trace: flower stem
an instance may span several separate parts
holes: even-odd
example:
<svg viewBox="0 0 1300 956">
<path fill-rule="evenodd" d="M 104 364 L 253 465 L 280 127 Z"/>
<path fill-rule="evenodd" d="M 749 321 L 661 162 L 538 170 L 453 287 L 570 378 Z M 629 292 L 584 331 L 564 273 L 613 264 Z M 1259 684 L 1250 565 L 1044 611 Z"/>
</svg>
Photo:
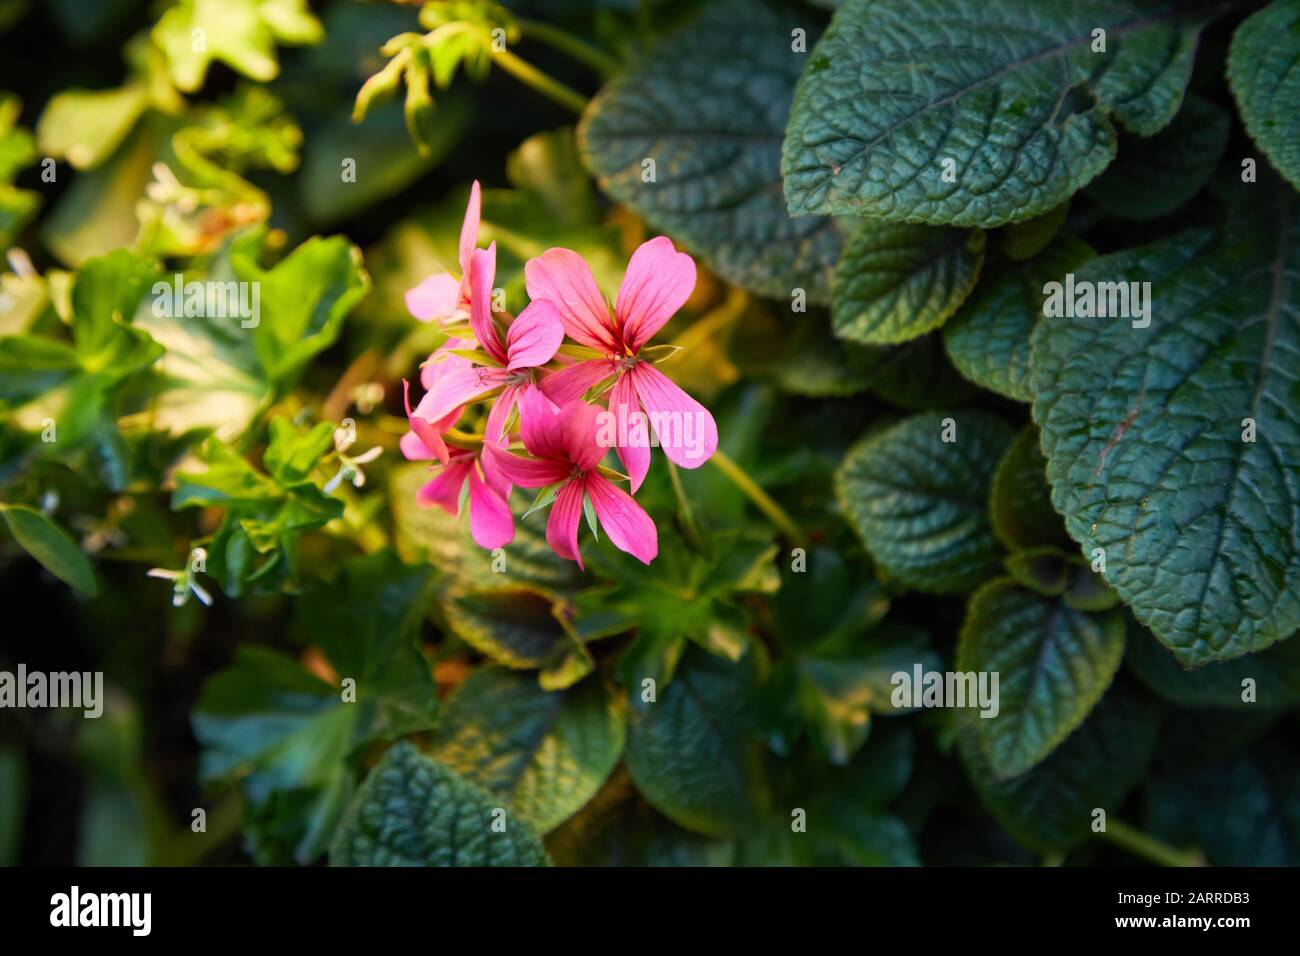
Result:
<svg viewBox="0 0 1300 956">
<path fill-rule="evenodd" d="M 803 532 L 790 517 L 748 474 L 719 448 L 709 460 L 744 493 L 757 508 L 761 511 L 794 543 L 801 544 L 805 539 Z"/>
<path fill-rule="evenodd" d="M 1181 850 L 1171 847 L 1155 838 L 1120 821 L 1108 820 L 1102 837 L 1136 855 L 1159 865 L 1177 867 L 1205 866 L 1206 862 L 1202 853 L 1198 850 Z"/>
<path fill-rule="evenodd" d="M 493 61 L 504 70 L 535 90 L 578 114 L 583 112 L 588 102 L 586 97 L 543 72 L 509 51 L 503 50 L 492 52 Z"/>
<path fill-rule="evenodd" d="M 688 543 L 698 550 L 702 547 L 703 539 L 693 508 L 684 491 L 677 466 L 670 461 L 667 461 L 670 478 L 677 501 L 683 531 Z"/>
<path fill-rule="evenodd" d="M 617 73 L 620 68 L 619 62 L 595 46 L 564 30 L 547 23 L 524 19 L 515 20 L 524 37 L 534 39 L 567 54 L 576 60 L 591 68 L 606 79 Z"/>
</svg>

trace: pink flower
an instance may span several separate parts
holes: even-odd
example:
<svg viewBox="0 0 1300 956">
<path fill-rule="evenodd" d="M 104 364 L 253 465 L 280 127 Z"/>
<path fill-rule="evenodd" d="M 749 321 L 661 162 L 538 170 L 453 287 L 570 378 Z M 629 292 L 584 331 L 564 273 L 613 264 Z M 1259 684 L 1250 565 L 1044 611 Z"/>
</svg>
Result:
<svg viewBox="0 0 1300 956">
<path fill-rule="evenodd" d="M 425 507 L 436 505 L 453 516 L 458 516 L 464 487 L 467 481 L 471 537 L 480 546 L 489 550 L 505 546 L 513 540 L 514 530 L 513 517 L 506 501 L 510 489 L 488 469 L 482 467 L 477 453 L 462 449 L 454 449 L 438 474 L 420 488 L 416 499 L 418 504 Z"/>
<path fill-rule="evenodd" d="M 504 343 L 492 320 L 490 302 L 495 270 L 495 243 L 484 250 L 474 250 L 471 259 L 471 326 L 482 350 L 463 366 L 455 368 L 440 376 L 428 395 L 428 417 L 437 420 L 468 403 L 484 397 L 498 389 L 503 389 L 490 414 L 486 434 L 494 444 L 500 440 L 503 426 L 519 398 L 533 388 L 534 370 L 552 359 L 563 341 L 564 327 L 556 307 L 545 301 L 532 302 L 509 324 Z"/>
<path fill-rule="evenodd" d="M 461 272 L 460 280 L 446 272 L 432 275 L 405 294 L 407 309 L 420 321 L 443 323 L 464 318 L 468 311 L 470 294 L 470 259 L 476 247 L 481 217 L 481 189 L 477 179 L 472 186 L 459 240 L 458 256 Z"/>
<path fill-rule="evenodd" d="M 633 254 L 617 297 L 612 318 L 589 267 L 575 251 L 555 247 L 528 261 L 525 268 L 527 291 L 533 302 L 548 301 L 556 305 L 569 337 L 602 353 L 604 357 L 580 362 L 544 377 L 539 386 L 557 405 L 566 405 L 596 385 L 616 375 L 608 404 L 618 424 L 617 451 L 631 478 L 633 493 L 639 488 L 650 466 L 650 436 L 628 438 L 627 422 L 633 413 L 644 409 L 657 441 L 671 461 L 684 468 L 697 468 L 712 456 L 718 445 L 716 422 L 704 407 L 638 355 L 640 350 L 687 301 L 696 283 L 696 268 L 690 256 L 676 252 L 670 239 L 661 236 L 642 244 Z"/>
<path fill-rule="evenodd" d="M 518 457 L 491 443 L 484 443 L 484 453 L 506 478 L 522 487 L 535 488 L 558 485 L 547 524 L 547 542 L 558 555 L 583 565 L 577 541 L 580 518 L 584 510 L 584 500 L 589 498 L 598 519 L 613 545 L 648 565 L 657 555 L 657 530 L 652 520 L 630 495 L 599 474 L 598 466 L 606 451 L 595 439 L 601 408 L 576 400 L 557 411 L 539 390 L 526 391 L 521 400 L 521 436 L 526 449 L 535 457 L 528 459 Z"/>
</svg>

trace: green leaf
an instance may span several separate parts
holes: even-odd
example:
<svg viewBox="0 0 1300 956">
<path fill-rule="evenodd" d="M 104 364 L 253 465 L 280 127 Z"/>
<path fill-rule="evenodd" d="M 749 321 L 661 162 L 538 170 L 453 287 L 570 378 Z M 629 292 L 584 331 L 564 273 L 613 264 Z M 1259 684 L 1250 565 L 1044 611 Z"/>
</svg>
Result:
<svg viewBox="0 0 1300 956">
<path fill-rule="evenodd" d="M 570 686 L 592 669 L 590 654 L 571 625 L 572 608 L 563 597 L 534 585 L 499 584 L 479 587 L 458 586 L 451 589 L 443 603 L 443 611 L 453 633 L 496 662 L 515 669 L 541 669 L 539 680 L 544 688 L 555 689 Z"/>
<path fill-rule="evenodd" d="M 1022 222 L 1009 224 L 998 231 L 1001 250 L 1012 260 L 1023 260 L 1032 258 L 1044 250 L 1058 234 L 1068 217 L 1071 204 L 1067 201 L 1039 216 Z"/>
<path fill-rule="evenodd" d="M 40 151 L 51 158 L 66 158 L 76 170 L 92 169 L 111 156 L 130 132 L 148 104 L 148 88 L 142 84 L 131 84 L 119 88 L 95 91 L 75 89 L 62 91 L 49 100 L 37 125 L 36 133 Z"/>
<path fill-rule="evenodd" d="M 996 4 L 943 0 L 848 0 L 812 53 L 797 88 L 781 162 L 791 214 L 846 214 L 914 222 L 990 227 L 1037 216 L 1062 203 L 1111 163 L 1117 146 L 1112 116 L 1138 134 L 1153 135 L 1173 118 L 1187 83 L 1202 15 L 1197 10 L 1181 11 L 1157 0 L 1081 0 L 1065 5 L 1016 0 Z M 1093 52 L 1096 29 L 1106 30 L 1106 53 Z"/>
<path fill-rule="evenodd" d="M 993 775 L 999 779 L 1014 777 L 1037 765 L 1082 723 L 1108 688 L 1122 661 L 1125 639 L 1123 612 L 1115 611 L 1098 618 L 1071 609 L 1059 599 L 1043 597 L 1002 578 L 983 587 L 972 596 L 960 635 L 957 653 L 957 670 L 999 674 L 999 711 L 992 718 L 981 713 L 971 721 Z"/>
<path fill-rule="evenodd" d="M 1190 670 L 1181 667 L 1174 656 L 1144 629 L 1133 623 L 1126 658 L 1130 669 L 1146 686 L 1170 702 L 1189 707 L 1245 710 L 1285 708 L 1300 703 L 1300 640 L 1289 639 L 1260 652 Z M 1250 700 L 1246 699 L 1248 687 L 1252 689 Z"/>
<path fill-rule="evenodd" d="M 532 679 L 496 668 L 477 670 L 464 681 L 448 701 L 439 726 L 434 756 L 469 781 L 503 800 L 539 834 L 549 833 L 585 805 L 603 785 L 622 753 L 625 734 L 625 716 L 594 679 L 562 692 L 544 692 Z"/>
<path fill-rule="evenodd" d="M 1256 222 L 1219 237 L 1204 229 L 1092 261 L 1078 272 L 1078 282 L 1149 282 L 1149 328 L 1135 328 L 1129 320 L 1061 316 L 1038 324 L 1033 345 L 1034 418 L 1041 426 L 1054 504 L 1086 555 L 1104 549 L 1106 580 L 1184 666 L 1194 666 L 1261 650 L 1300 627 L 1300 544 L 1293 533 L 1294 479 L 1300 458 L 1300 425 L 1294 413 L 1295 386 L 1290 357 L 1300 349 L 1300 328 L 1293 316 L 1300 304 L 1300 286 L 1287 278 L 1300 266 L 1300 221 L 1292 200 L 1276 211 L 1276 222 Z M 1244 441 L 1247 418 L 1255 423 L 1257 441 Z"/>
<path fill-rule="evenodd" d="M 1245 755 L 1207 767 L 1156 779 L 1152 784 L 1149 805 L 1150 827 L 1156 835 L 1176 845 L 1193 845 L 1202 849 L 1212 864 L 1219 866 L 1300 866 L 1300 772 L 1288 755 L 1267 751 L 1259 756 Z"/>
<path fill-rule="evenodd" d="M 1070 544 L 1061 520 L 1052 507 L 1046 476 L 1047 463 L 1040 450 L 1038 429 L 1031 424 L 1019 433 L 1004 454 L 993 477 L 990 498 L 990 511 L 993 530 L 999 541 L 1012 550 Z"/>
<path fill-rule="evenodd" d="M 24 129 L 15 125 L 22 109 L 19 100 L 10 94 L 0 93 L 0 248 L 6 248 L 36 213 L 42 200 L 37 193 L 12 187 L 11 182 L 17 172 L 34 162 L 37 157 L 36 146 L 32 136 Z"/>
<path fill-rule="evenodd" d="M 972 296 L 943 329 L 943 341 L 949 357 L 960 373 L 972 382 L 1006 397 L 1028 403 L 1033 397 L 1029 382 L 1030 368 L 1030 336 L 1043 311 L 1043 285 L 1059 279 L 1093 257 L 1094 253 L 1084 242 L 1070 235 L 1059 237 L 1037 256 L 1025 262 L 1005 262 L 990 271 Z"/>
<path fill-rule="evenodd" d="M 271 270 L 262 270 L 250 250 L 237 247 L 232 254 L 233 271 L 239 280 L 258 283 L 261 317 L 253 329 L 254 345 L 268 379 L 282 389 L 293 382 L 312 357 L 332 345 L 339 335 L 345 315 L 369 292 L 370 278 L 363 268 L 361 252 L 343 237 L 315 238 L 307 240 Z"/>
<path fill-rule="evenodd" d="M 998 418 L 981 410 L 947 414 L 936 412 L 913 416 L 882 431 L 867 436 L 849 450 L 835 475 L 840 505 L 879 567 L 911 587 L 936 594 L 964 592 L 998 569 L 1000 550 L 988 516 L 988 497 L 994 466 L 1012 440 L 1011 430 Z M 955 426 L 954 441 L 943 441 L 949 418 Z"/>
<path fill-rule="evenodd" d="M 1150 138 L 1124 136 L 1120 138 L 1118 159 L 1088 188 L 1087 193 L 1113 215 L 1123 219 L 1146 220 L 1172 213 L 1191 199 L 1208 183 L 1226 147 L 1231 123 L 1227 112 L 1202 98 L 1189 95 L 1182 108 L 1169 126 Z"/>
<path fill-rule="evenodd" d="M 280 70 L 274 45 L 309 45 L 320 41 L 323 33 L 320 23 L 311 13 L 305 0 L 178 0 L 177 4 L 166 11 L 153 29 L 152 37 L 168 58 L 172 80 L 185 93 L 201 89 L 211 61 L 218 60 L 254 80 L 265 83 L 275 78 Z"/>
<path fill-rule="evenodd" d="M 960 307 L 977 283 L 984 256 L 985 239 L 983 232 L 868 221 L 853 235 L 835 271 L 833 295 L 833 320 L 835 336 L 862 344 L 887 345 L 910 341 L 942 325 Z"/>
<path fill-rule="evenodd" d="M 670 686 L 658 688 L 655 702 L 642 703 L 639 691 L 633 695 L 635 710 L 629 723 L 625 761 L 639 791 L 652 806 L 682 826 L 705 835 L 730 836 L 754 812 L 761 790 L 760 758 L 753 732 L 754 663 L 750 654 L 737 664 L 691 648 L 682 661 Z"/>
<path fill-rule="evenodd" d="M 351 561 L 333 587 L 319 588 L 299 604 L 298 628 L 317 641 L 339 679 L 355 680 L 353 700 L 344 700 L 344 691 L 323 681 L 280 652 L 252 645 L 241 646 L 232 665 L 204 683 L 192 720 L 194 734 L 202 746 L 199 771 L 205 782 L 237 776 L 248 803 L 246 810 L 258 842 L 268 849 L 283 844 L 298 862 L 307 863 L 322 854 L 355 786 L 355 773 L 347 757 L 366 742 L 432 729 L 436 707 L 436 691 L 430 668 L 415 644 L 423 609 L 427 571 L 402 567 L 387 552 Z"/>
<path fill-rule="evenodd" d="M 1228 56 L 1227 77 L 1248 133 L 1264 151 L 1273 165 L 1296 187 L 1300 189 L 1300 119 L 1292 107 L 1300 96 L 1300 81 L 1294 68 L 1300 52 L 1300 0 L 1277 0 L 1252 15 L 1239 26 L 1233 37 Z"/>
<path fill-rule="evenodd" d="M 10 533 L 22 548 L 51 573 L 83 594 L 94 596 L 99 592 L 93 569 L 77 544 L 65 531 L 38 511 L 25 505 L 0 503 L 0 514 L 4 519 Z"/>
<path fill-rule="evenodd" d="M 390 749 L 361 786 L 335 838 L 330 853 L 331 866 L 533 866 L 550 864 L 542 845 L 522 821 L 498 814 L 497 800 L 440 763 L 423 755 L 410 743 L 401 743 Z M 506 824 L 500 833 L 492 826 L 498 818 Z"/>
<path fill-rule="evenodd" d="M 1159 711 L 1126 687 L 1113 686 L 1088 718 L 1046 760 L 1026 773 L 1006 781 L 997 779 L 976 737 L 975 716 L 965 720 L 958 738 L 962 760 L 983 804 L 1020 843 L 1039 852 L 1067 851 L 1089 839 L 1094 808 L 1104 809 L 1108 815 L 1117 813 L 1126 797 L 1142 777 L 1154 751 L 1159 724 Z"/>
<path fill-rule="evenodd" d="M 766 4 L 730 0 L 710 6 L 698 19 L 663 39 L 651 54 L 605 87 L 589 106 L 578 131 L 580 148 L 602 187 L 611 197 L 632 207 L 654 227 L 679 238 L 724 278 L 756 293 L 789 301 L 793 289 L 804 288 L 811 303 L 829 301 L 831 271 L 843 245 L 840 229 L 829 217 L 792 222 L 784 207 L 780 184 L 780 146 L 795 82 L 807 54 L 792 52 L 791 31 L 808 23 Z M 644 160 L 655 161 L 655 180 L 643 180 Z"/>
</svg>

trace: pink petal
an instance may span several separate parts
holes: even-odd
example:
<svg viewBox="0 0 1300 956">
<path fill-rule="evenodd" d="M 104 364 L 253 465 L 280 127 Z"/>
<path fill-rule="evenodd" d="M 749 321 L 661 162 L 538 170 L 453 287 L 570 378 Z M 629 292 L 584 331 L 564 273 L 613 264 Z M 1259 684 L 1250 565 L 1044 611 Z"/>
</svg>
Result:
<svg viewBox="0 0 1300 956">
<path fill-rule="evenodd" d="M 548 519 L 546 535 L 548 543 L 559 557 L 578 562 L 579 567 L 585 570 L 577 544 L 577 538 L 580 518 L 583 510 L 584 482 L 575 480 L 569 482 L 561 489 L 552 505 Z"/>
<path fill-rule="evenodd" d="M 430 421 L 438 421 L 463 405 L 473 401 L 504 385 L 509 374 L 505 369 L 472 366 L 467 368 L 454 370 L 439 379 L 432 390 L 423 398 L 417 411 Z"/>
<path fill-rule="evenodd" d="M 410 426 L 412 430 L 426 447 L 439 460 L 445 465 L 449 459 L 449 454 L 441 435 L 440 424 L 412 412 L 409 400 L 409 382 L 404 379 L 404 404 Z"/>
<path fill-rule="evenodd" d="M 472 363 L 468 358 L 453 354 L 452 350 L 474 349 L 476 343 L 471 340 L 448 338 L 439 349 L 431 353 L 421 367 L 421 383 L 427 391 L 433 388 L 440 377 L 453 370 L 470 367 Z"/>
<path fill-rule="evenodd" d="M 471 467 L 469 474 L 469 491 L 470 525 L 472 538 L 479 546 L 490 550 L 505 546 L 513 540 L 514 534 L 513 516 L 505 500 L 485 484 L 478 474 L 477 470 Z"/>
<path fill-rule="evenodd" d="M 717 451 L 718 439 L 717 427 L 711 413 L 650 364 L 641 361 L 629 373 L 643 408 L 649 413 L 651 427 L 666 456 L 680 467 L 691 469 L 699 467 Z"/>
<path fill-rule="evenodd" d="M 444 321 L 452 317 L 459 307 L 461 282 L 448 273 L 438 273 L 427 278 L 414 288 L 407 291 L 405 295 L 405 302 L 409 312 L 420 321 Z"/>
<path fill-rule="evenodd" d="M 557 405 L 562 406 L 579 399 L 591 388 L 617 372 L 614 364 L 604 359 L 582 361 L 556 372 L 543 375 L 539 383 L 540 389 Z"/>
<path fill-rule="evenodd" d="M 417 504 L 423 507 L 438 506 L 451 515 L 458 514 L 461 489 L 472 468 L 473 458 L 468 456 L 457 456 L 431 480 L 421 487 L 416 496 Z"/>
<path fill-rule="evenodd" d="M 501 393 L 493 404 L 486 424 L 484 442 L 502 448 L 508 441 L 508 437 L 505 433 L 504 426 L 524 389 L 531 388 L 531 385 L 510 385 Z M 494 464 L 492 459 L 487 456 L 479 456 L 485 479 L 491 488 L 504 498 L 508 498 L 512 485 Z"/>
<path fill-rule="evenodd" d="M 477 239 L 481 218 L 481 190 L 479 182 L 475 180 L 472 186 L 459 240 L 458 256 L 463 275 L 468 276 L 470 272 L 470 262 L 472 254 L 477 244 Z"/>
<path fill-rule="evenodd" d="M 505 364 L 507 356 L 491 317 L 492 286 L 495 276 L 495 242 L 485 250 L 473 250 L 470 273 L 471 294 L 470 311 L 470 323 L 479 344 L 496 361 Z"/>
<path fill-rule="evenodd" d="M 543 365 L 554 357 L 564 338 L 564 328 L 558 311 L 551 302 L 540 300 L 529 304 L 510 326 L 507 332 L 507 368 L 511 371 Z"/>
<path fill-rule="evenodd" d="M 558 417 L 558 409 L 540 389 L 527 389 L 520 398 L 521 426 L 521 437 L 525 447 L 538 458 L 550 459 L 569 464 L 563 433 Z"/>
<path fill-rule="evenodd" d="M 672 242 L 666 237 L 660 236 L 642 244 L 632 256 L 617 298 L 615 313 L 622 331 L 623 341 L 632 352 L 639 350 L 685 303 L 693 291 L 696 281 L 696 267 L 690 256 L 675 251 Z"/>
<path fill-rule="evenodd" d="M 437 455 L 416 432 L 413 430 L 402 435 L 399 441 L 399 448 L 407 460 L 418 461 L 435 459 Z"/>
<path fill-rule="evenodd" d="M 653 521 L 643 508 L 626 492 L 611 483 L 598 473 L 586 475 L 586 490 L 590 497 L 597 516 L 609 539 L 615 546 L 648 565 L 658 555 L 657 530 Z"/>
<path fill-rule="evenodd" d="M 640 438 L 646 428 L 634 427 L 632 416 L 641 414 L 640 404 L 631 377 L 623 374 L 615 384 L 610 395 L 609 410 L 615 417 L 618 429 L 617 436 L 620 443 L 616 445 L 618 455 L 628 473 L 632 492 L 638 491 L 648 471 L 651 455 L 648 433 L 645 441 L 624 441 L 624 439 Z"/>
<path fill-rule="evenodd" d="M 514 455 L 499 447 L 491 444 L 484 444 L 482 453 L 486 469 L 488 463 L 510 482 L 524 488 L 540 488 L 563 481 L 571 475 L 572 467 L 566 462 L 550 459 L 527 459 Z"/>
<path fill-rule="evenodd" d="M 608 414 L 605 409 L 582 402 L 574 402 L 560 409 L 559 422 L 563 432 L 563 440 L 568 460 L 579 469 L 584 472 L 593 470 L 606 454 L 609 446 L 602 447 L 598 439 L 603 425 L 611 431 L 610 422 L 601 416 Z"/>
<path fill-rule="evenodd" d="M 609 315 L 608 308 L 596 284 L 590 269 L 580 255 L 568 249 L 552 248 L 529 260 L 525 266 L 526 289 L 532 301 L 544 300 L 551 302 L 559 311 L 567 334 L 576 341 L 605 352 L 621 352 Z"/>
</svg>

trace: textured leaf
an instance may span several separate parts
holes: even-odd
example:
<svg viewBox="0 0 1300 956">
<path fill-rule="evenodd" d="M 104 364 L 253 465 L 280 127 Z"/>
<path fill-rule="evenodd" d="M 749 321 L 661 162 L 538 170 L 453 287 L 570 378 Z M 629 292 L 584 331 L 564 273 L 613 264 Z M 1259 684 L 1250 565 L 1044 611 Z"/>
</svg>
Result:
<svg viewBox="0 0 1300 956">
<path fill-rule="evenodd" d="M 949 358 L 960 373 L 972 382 L 1006 397 L 1025 402 L 1031 401 L 1033 396 L 1030 386 L 1030 335 L 1043 311 L 1043 285 L 1058 280 L 1093 257 L 1094 253 L 1084 242 L 1072 236 L 1060 236 L 1045 250 L 1028 261 L 1003 263 L 990 271 L 971 297 L 943 329 L 943 339 Z"/>
<path fill-rule="evenodd" d="M 868 221 L 853 235 L 836 269 L 833 293 L 833 321 L 836 337 L 864 344 L 887 345 L 913 340 L 943 324 L 959 308 L 977 282 L 984 255 L 985 240 L 983 232 Z"/>
<path fill-rule="evenodd" d="M 962 758 L 984 805 L 1019 842 L 1041 852 L 1069 850 L 1091 836 L 1092 811 L 1098 807 L 1113 815 L 1143 775 L 1155 747 L 1160 716 L 1152 706 L 1125 687 L 1115 686 L 1108 692 L 1087 720 L 1043 762 L 1025 774 L 1002 782 L 996 779 L 969 723 L 979 717 L 966 719 L 959 741 Z"/>
<path fill-rule="evenodd" d="M 543 847 L 522 821 L 506 815 L 504 833 L 493 829 L 498 801 L 436 760 L 430 760 L 409 743 L 400 743 L 389 750 L 363 783 L 337 833 L 330 852 L 331 866 L 533 866 L 550 864 Z"/>
<path fill-rule="evenodd" d="M 1069 544 L 1062 521 L 1052 507 L 1046 476 L 1046 461 L 1040 450 L 1038 429 L 1030 424 L 1018 434 L 998 464 L 991 487 L 990 512 L 994 533 L 1005 546 L 1012 549 Z"/>
<path fill-rule="evenodd" d="M 1142 136 L 1157 132 L 1175 115 L 1188 79 L 1200 24 L 1198 12 L 1157 0 L 1078 0 L 1069 4 L 1016 0 L 954 3 L 950 0 L 848 0 L 812 54 L 796 91 L 782 159 L 786 198 L 792 214 L 848 214 L 904 221 L 988 227 L 1037 216 L 1063 202 L 1110 164 L 1117 146 L 1112 116 Z M 1107 53 L 1092 52 L 1095 29 L 1106 30 Z"/>
<path fill-rule="evenodd" d="M 65 531 L 39 511 L 24 505 L 0 503 L 0 512 L 10 533 L 22 548 L 51 573 L 83 594 L 93 596 L 99 591 L 92 567 L 78 545 Z"/>
<path fill-rule="evenodd" d="M 914 416 L 860 441 L 847 453 L 836 474 L 837 493 L 843 509 L 881 570 L 918 589 L 941 594 L 965 591 L 998 569 L 999 551 L 988 514 L 988 495 L 994 467 L 1013 439 L 1011 431 L 999 418 L 980 410 L 946 414 L 936 412 Z M 956 441 L 942 441 L 946 418 L 956 421 Z"/>
<path fill-rule="evenodd" d="M 1150 826 L 1156 835 L 1176 845 L 1193 845 L 1202 849 L 1213 864 L 1223 866 L 1300 866 L 1300 771 L 1288 755 L 1265 753 L 1262 757 L 1244 756 L 1178 775 L 1158 778 L 1151 787 Z"/>
<path fill-rule="evenodd" d="M 663 40 L 653 53 L 609 84 L 591 103 L 578 130 L 580 147 L 604 190 L 642 215 L 654 227 L 680 239 L 723 277 L 757 293 L 788 300 L 794 288 L 804 288 L 811 303 L 829 302 L 831 272 L 843 246 L 840 230 L 830 218 L 790 220 L 781 194 L 780 147 L 795 83 L 808 55 L 791 51 L 791 30 L 809 24 L 765 4 L 733 0 L 712 5 L 698 19 Z M 643 160 L 655 160 L 655 182 L 643 182 Z"/>
<path fill-rule="evenodd" d="M 603 785 L 622 753 L 625 731 L 624 715 L 605 695 L 597 681 L 587 681 L 565 692 L 544 692 L 528 677 L 491 667 L 475 672 L 460 685 L 445 707 L 439 727 L 434 756 L 471 782 L 504 800 L 540 835 L 551 831 L 587 803 Z"/>
<path fill-rule="evenodd" d="M 1109 686 L 1120 665 L 1124 653 L 1125 629 L 1123 614 L 1117 610 L 1097 618 L 1068 608 L 1061 599 L 1043 597 L 1004 579 L 987 584 L 972 596 L 958 644 L 957 666 L 960 671 L 999 673 L 999 712 L 993 717 L 978 716 L 971 721 L 993 774 L 1000 779 L 1014 777 L 1037 765 L 1080 725 Z"/>
<path fill-rule="evenodd" d="M 1107 580 L 1145 625 L 1188 667 L 1264 649 L 1300 627 L 1300 544 L 1295 535 L 1300 448 L 1293 355 L 1300 351 L 1300 283 L 1300 221 L 1292 201 L 1281 204 L 1274 223 L 1255 223 L 1221 237 L 1202 230 L 1093 261 L 1081 269 L 1075 281 L 1151 282 L 1149 328 L 1135 328 L 1128 319 L 1062 318 L 1038 323 L 1033 346 L 1034 418 L 1040 423 L 1055 507 L 1086 554 L 1104 548 Z M 1245 419 L 1256 422 L 1257 442 L 1242 441 Z"/>
<path fill-rule="evenodd" d="M 1141 681 L 1166 700 L 1188 707 L 1207 707 L 1242 710 L 1273 709 L 1292 706 L 1300 702 L 1300 640 L 1289 639 L 1260 652 L 1190 670 L 1180 667 L 1175 657 L 1143 628 L 1133 623 L 1126 656 L 1128 665 Z M 1247 688 L 1242 683 L 1248 679 L 1253 682 L 1253 701 L 1242 700 Z"/>
<path fill-rule="evenodd" d="M 592 663 L 589 653 L 571 625 L 572 610 L 565 600 L 553 593 L 535 586 L 506 584 L 476 588 L 458 587 L 451 589 L 443 603 L 443 611 L 454 634 L 500 664 L 517 669 L 542 669 L 539 678 L 544 688 L 555 689 L 569 686 L 591 671 Z"/>
<path fill-rule="evenodd" d="M 1248 133 L 1264 151 L 1274 166 L 1296 187 L 1300 189 L 1300 118 L 1294 106 L 1300 99 L 1300 76 L 1295 69 L 1300 53 L 1300 0 L 1277 0 L 1244 21 L 1234 34 L 1229 53 L 1227 75 Z"/>
<path fill-rule="evenodd" d="M 670 686 L 658 689 L 656 702 L 641 703 L 639 683 L 632 691 L 636 709 L 629 721 L 625 761 L 639 791 L 652 806 L 682 826 L 705 835 L 729 836 L 751 815 L 760 794 L 759 762 L 751 710 L 754 680 L 752 654 L 736 664 L 694 649 L 686 653 Z"/>
<path fill-rule="evenodd" d="M 1226 147 L 1230 126 L 1230 117 L 1223 109 L 1199 97 L 1189 95 L 1181 110 L 1168 127 L 1148 139 L 1131 136 L 1120 137 L 1118 158 L 1087 190 L 1088 195 L 1103 205 L 1111 214 L 1121 218 L 1139 220 L 1151 219 L 1173 212 L 1189 200 L 1208 183 Z"/>
</svg>

